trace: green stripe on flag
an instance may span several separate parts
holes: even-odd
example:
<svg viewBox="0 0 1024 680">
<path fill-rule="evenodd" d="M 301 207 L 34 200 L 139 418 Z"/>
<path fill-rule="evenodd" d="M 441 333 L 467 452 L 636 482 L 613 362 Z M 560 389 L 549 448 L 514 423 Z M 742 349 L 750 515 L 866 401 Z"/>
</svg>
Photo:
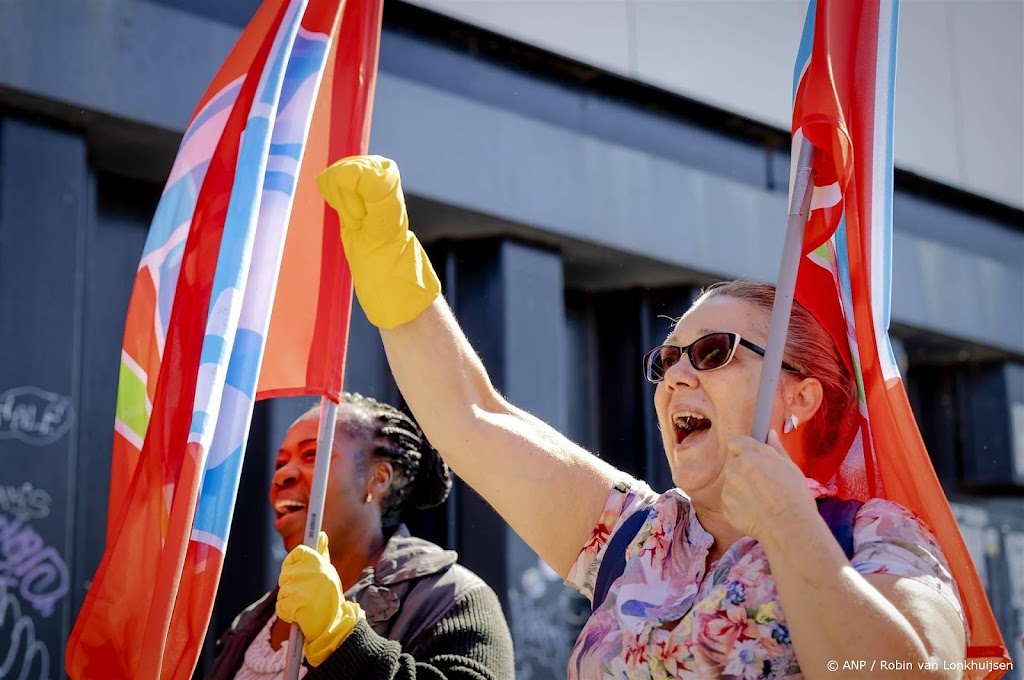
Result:
<svg viewBox="0 0 1024 680">
<path fill-rule="evenodd" d="M 857 384 L 858 400 L 861 403 L 866 403 L 866 391 L 864 386 L 863 377 L 860 361 L 858 356 L 854 355 L 852 358 L 854 371 L 854 375 Z"/>
<path fill-rule="evenodd" d="M 143 439 L 148 428 L 149 416 L 146 409 L 146 399 L 147 395 L 145 383 L 122 361 L 120 366 L 118 392 L 116 408 L 116 418 Z"/>
</svg>

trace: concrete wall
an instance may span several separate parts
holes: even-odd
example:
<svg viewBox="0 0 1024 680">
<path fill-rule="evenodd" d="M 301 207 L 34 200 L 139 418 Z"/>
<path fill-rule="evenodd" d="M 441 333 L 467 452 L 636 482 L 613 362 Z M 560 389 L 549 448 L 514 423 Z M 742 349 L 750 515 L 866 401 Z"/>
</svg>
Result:
<svg viewBox="0 0 1024 680">
<path fill-rule="evenodd" d="M 411 193 L 537 230 L 559 242 L 583 241 L 631 254 L 650 262 L 638 276 L 656 277 L 677 267 L 707 274 L 772 278 L 781 243 L 785 198 L 780 188 L 784 170 L 764 171 L 771 164 L 759 149 L 697 133 L 685 125 L 531 79 L 398 36 L 385 36 L 372 140 L 373 150 L 399 158 Z M 15 0 L 0 5 L 0 86 L 36 97 L 86 126 L 98 114 L 175 132 L 184 128 L 195 102 L 235 38 L 239 29 L 162 4 L 141 0 L 97 4 Z M 911 211 L 912 201 L 897 196 L 893 322 L 942 332 L 1024 355 L 1024 308 L 1004 301 L 1024 299 L 1024 234 L 966 216 L 931 219 L 925 208 Z M 792 3 L 688 3 L 652 3 L 644 9 L 684 12 L 683 25 L 724 25 L 728 14 L 744 5 L 769 27 L 800 15 Z M 1024 125 L 999 118 L 1024 113 L 1024 106 L 992 106 L 990 122 L 979 129 L 1007 132 L 999 154 L 988 148 L 979 167 L 996 168 L 1024 155 L 1014 153 L 1013 135 L 1024 135 Z M 1010 32 L 1017 3 L 976 3 L 980 17 L 1003 17 Z M 510 18 L 531 4 L 483 2 L 459 6 L 509 10 L 507 32 L 526 31 Z M 904 21 L 912 26 L 915 14 L 960 8 L 909 2 Z M 593 3 L 551 3 L 551 12 L 574 12 Z M 898 125 L 897 139 L 916 135 L 916 125 Z M 624 3 L 602 2 L 592 21 Z M 718 81 L 733 81 L 729 63 L 723 61 Z M 704 170 L 717 164 L 726 176 L 707 176 Z M 607 46 L 598 30 L 586 44 Z M 31 37 L 48 33 L 47 50 Z M 746 112 L 741 101 L 720 100 Z M 1005 97 L 1016 91 L 1008 78 Z M 1008 69 L 1016 62 L 1010 53 L 1004 63 Z M 537 21 L 547 10 L 528 15 Z M 460 172 L 467 167 L 487 172 Z"/>
<path fill-rule="evenodd" d="M 569 57 L 787 130 L 789 126 L 794 58 L 808 3 L 799 0 L 554 0 L 410 0 L 416 4 Z M 895 164 L 899 167 L 1017 207 L 1024 207 L 1024 4 L 1021 0 L 904 0 L 901 5 L 897 82 Z"/>
<path fill-rule="evenodd" d="M 782 128 L 789 128 L 793 62 L 806 7 L 804 1 L 709 0 L 413 0 L 420 5 L 583 62 Z M 898 167 L 1019 208 L 1024 207 L 1024 5 L 1024 0 L 903 0 L 901 14 L 897 81 L 895 162 Z M 6 35 L 0 46 L 0 85 L 180 130 L 217 62 L 234 41 L 235 28 L 173 7 L 196 5 L 188 0 L 86 3 L 63 0 L 8 0 L 0 5 L 0 23 Z M 243 0 L 200 10 L 222 19 L 243 18 L 255 2 Z M 198 68 L 179 68 L 158 78 L 168 60 Z M 49 36 L 46 50 L 35 49 L 36 36 Z M 128 90 L 113 83 L 136 82 L 138 89 Z"/>
</svg>

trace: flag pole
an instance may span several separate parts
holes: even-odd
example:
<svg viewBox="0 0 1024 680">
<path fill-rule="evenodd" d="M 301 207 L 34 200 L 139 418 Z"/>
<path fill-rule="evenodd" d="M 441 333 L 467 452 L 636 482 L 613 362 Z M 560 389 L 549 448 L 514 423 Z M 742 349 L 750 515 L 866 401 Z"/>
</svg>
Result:
<svg viewBox="0 0 1024 680">
<path fill-rule="evenodd" d="M 322 523 L 322 517 L 325 500 L 327 483 L 335 430 L 335 423 L 338 404 L 325 396 L 321 398 L 319 427 L 313 479 L 307 511 L 307 520 L 304 544 L 316 551 Z M 297 680 L 303 657 L 304 638 L 298 623 L 293 623 L 291 627 L 288 650 L 289 655 L 285 675 L 286 680 Z"/>
<path fill-rule="evenodd" d="M 780 373 L 794 297 L 797 276 L 802 253 L 803 239 L 813 191 L 813 172 L 812 163 L 814 147 L 806 138 L 800 147 L 797 168 L 794 178 L 786 232 L 773 306 L 769 332 L 757 397 L 752 433 L 753 439 L 766 442 Z"/>
</svg>

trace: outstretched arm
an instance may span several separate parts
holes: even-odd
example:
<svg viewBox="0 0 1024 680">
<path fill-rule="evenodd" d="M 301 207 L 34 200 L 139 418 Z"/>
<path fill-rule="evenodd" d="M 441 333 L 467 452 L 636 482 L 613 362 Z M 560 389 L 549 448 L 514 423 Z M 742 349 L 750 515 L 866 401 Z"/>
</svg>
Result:
<svg viewBox="0 0 1024 680">
<path fill-rule="evenodd" d="M 458 475 L 474 488 L 556 572 L 565 577 L 599 518 L 613 484 L 623 474 L 575 444 L 547 424 L 508 403 L 494 388 L 481 362 L 466 339 L 446 303 L 439 297 L 419 316 L 397 328 L 380 330 L 392 370 L 403 394 L 428 438 Z"/>
<path fill-rule="evenodd" d="M 510 404 L 497 393 L 484 368 L 444 301 L 439 297 L 440 285 L 423 249 L 410 230 L 397 166 L 387 159 L 371 156 L 343 159 L 320 174 L 317 185 L 328 203 L 338 211 L 346 254 L 359 300 L 370 321 L 380 327 L 391 367 L 399 387 L 425 433 L 455 472 L 474 488 L 553 569 L 565 577 L 599 517 L 613 483 L 622 474 L 573 443 L 546 424 Z"/>
</svg>

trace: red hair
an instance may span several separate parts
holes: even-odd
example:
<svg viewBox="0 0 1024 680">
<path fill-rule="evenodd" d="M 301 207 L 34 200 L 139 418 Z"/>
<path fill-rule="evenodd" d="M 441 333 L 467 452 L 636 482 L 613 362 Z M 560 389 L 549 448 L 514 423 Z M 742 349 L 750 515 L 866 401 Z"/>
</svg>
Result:
<svg viewBox="0 0 1024 680">
<path fill-rule="evenodd" d="M 852 375 L 830 335 L 808 310 L 798 302 L 794 301 L 784 352 L 784 360 L 795 368 L 802 376 L 815 378 L 821 383 L 823 392 L 822 403 L 811 420 L 804 435 L 810 451 L 820 456 L 831 450 L 837 442 L 848 441 L 849 428 L 856 426 L 857 386 Z M 775 296 L 775 285 L 741 279 L 717 283 L 702 290 L 693 307 L 706 300 L 717 297 L 727 297 L 752 304 L 764 312 L 764 324 L 757 324 L 766 337 Z"/>
</svg>

